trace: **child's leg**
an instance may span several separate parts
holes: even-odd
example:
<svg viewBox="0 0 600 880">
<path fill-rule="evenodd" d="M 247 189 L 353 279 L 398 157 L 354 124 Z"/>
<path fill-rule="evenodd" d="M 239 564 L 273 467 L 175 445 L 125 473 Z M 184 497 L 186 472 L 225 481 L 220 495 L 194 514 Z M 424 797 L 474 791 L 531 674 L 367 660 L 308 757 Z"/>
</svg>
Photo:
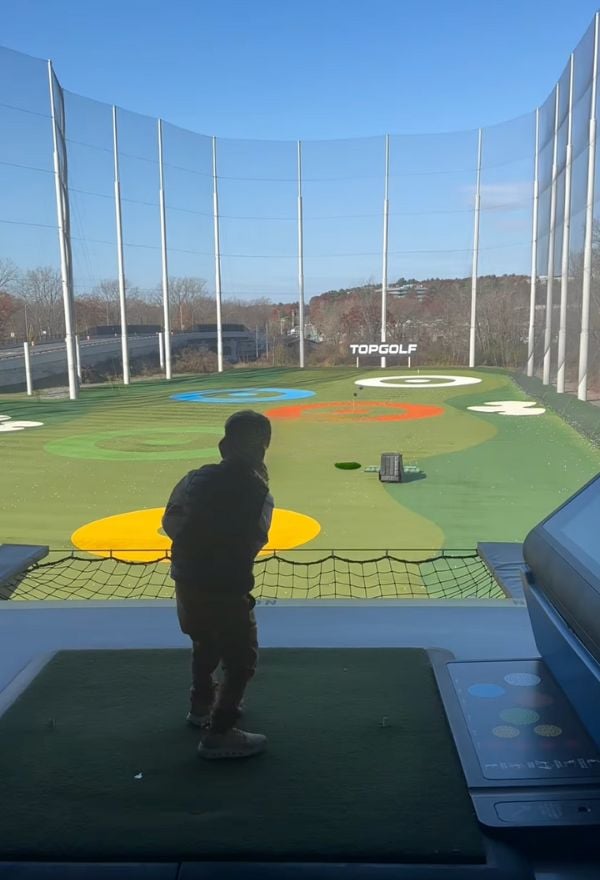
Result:
<svg viewBox="0 0 600 880">
<path fill-rule="evenodd" d="M 224 675 L 223 681 L 218 691 L 211 718 L 210 731 L 214 733 L 223 733 L 234 726 L 240 715 L 239 706 L 248 683 L 255 674 L 258 658 L 258 646 L 256 621 L 253 609 L 255 600 L 249 596 L 239 596 L 219 603 L 221 621 L 219 629 L 219 649 Z"/>
<path fill-rule="evenodd" d="M 213 612 L 213 602 L 200 594 L 189 585 L 176 582 L 177 612 L 181 629 L 192 639 L 192 684 L 190 692 L 190 710 L 193 715 L 207 715 L 214 700 L 215 688 L 213 674 L 219 664 L 220 658 L 218 638 L 218 630 L 220 617 Z"/>
<path fill-rule="evenodd" d="M 192 640 L 192 684 L 190 692 L 190 712 L 194 715 L 202 715 L 209 713 L 214 701 L 216 688 L 213 675 L 220 661 L 218 646 L 214 636 L 207 634 L 203 635 L 198 633 L 200 640 Z"/>
</svg>

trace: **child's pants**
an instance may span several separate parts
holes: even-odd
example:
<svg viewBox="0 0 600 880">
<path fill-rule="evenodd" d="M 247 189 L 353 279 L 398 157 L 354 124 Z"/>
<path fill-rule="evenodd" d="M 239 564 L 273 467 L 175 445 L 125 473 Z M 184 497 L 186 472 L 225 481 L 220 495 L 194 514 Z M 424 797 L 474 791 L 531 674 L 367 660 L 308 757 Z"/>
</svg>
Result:
<svg viewBox="0 0 600 880">
<path fill-rule="evenodd" d="M 239 708 L 246 686 L 255 673 L 258 659 L 257 627 L 254 611 L 255 599 L 250 595 L 192 595 L 188 587 L 176 584 L 178 618 L 182 629 L 193 641 L 192 663 L 191 712 L 198 714 L 212 706 L 210 732 L 222 733 L 234 726 L 240 715 Z M 223 670 L 223 682 L 217 689 L 212 676 L 220 663 Z"/>
</svg>

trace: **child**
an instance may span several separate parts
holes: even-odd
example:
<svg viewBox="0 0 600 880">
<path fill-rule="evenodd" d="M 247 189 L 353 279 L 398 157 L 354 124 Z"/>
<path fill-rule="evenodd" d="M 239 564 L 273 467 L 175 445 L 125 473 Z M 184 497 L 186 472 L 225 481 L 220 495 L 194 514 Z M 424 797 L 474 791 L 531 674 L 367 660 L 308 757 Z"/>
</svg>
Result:
<svg viewBox="0 0 600 880">
<path fill-rule="evenodd" d="M 254 612 L 255 601 L 251 594 L 254 585 L 253 566 L 255 556 L 267 542 L 274 502 L 268 488 L 268 474 L 263 460 L 271 439 L 271 425 L 266 417 L 252 410 L 235 412 L 225 423 L 225 435 L 218 445 L 223 461 L 189 472 L 173 489 L 162 520 L 164 531 L 173 539 L 171 575 L 175 582 L 178 618 L 182 631 L 190 636 L 193 642 L 191 704 L 187 721 L 203 729 L 198 754 L 207 759 L 243 757 L 264 751 L 267 737 L 238 729 L 235 725 L 241 714 L 240 706 L 247 683 L 255 673 L 258 656 L 257 630 Z M 220 662 L 225 675 L 218 689 L 212 676 Z"/>
</svg>

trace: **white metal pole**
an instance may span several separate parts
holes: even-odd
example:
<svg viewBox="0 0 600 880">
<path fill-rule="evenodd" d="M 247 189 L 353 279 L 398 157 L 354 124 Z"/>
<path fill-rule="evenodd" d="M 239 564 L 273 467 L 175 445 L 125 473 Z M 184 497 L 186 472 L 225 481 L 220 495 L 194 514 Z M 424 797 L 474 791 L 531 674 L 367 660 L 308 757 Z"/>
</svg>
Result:
<svg viewBox="0 0 600 880">
<path fill-rule="evenodd" d="M 527 376 L 532 377 L 534 373 L 534 355 L 535 333 L 537 262 L 538 226 L 539 180 L 539 107 L 535 116 L 535 146 L 534 169 L 533 198 L 532 237 L 531 261 L 530 296 L 530 305 L 528 339 Z"/>
<path fill-rule="evenodd" d="M 221 274 L 220 232 L 219 217 L 218 190 L 217 165 L 217 139 L 213 135 L 212 142 L 213 199 L 214 248 L 215 254 L 215 290 L 216 306 L 217 328 L 217 344 L 218 372 L 223 372 L 223 340 L 222 317 L 222 297 Z"/>
<path fill-rule="evenodd" d="M 476 314 L 479 242 L 480 210 L 481 176 L 482 152 L 482 129 L 480 128 L 478 132 L 478 140 L 476 186 L 474 214 L 474 228 L 471 295 L 470 327 L 469 344 L 469 367 L 473 368 L 475 364 L 476 342 Z"/>
<path fill-rule="evenodd" d="M 158 144 L 159 166 L 159 192 L 161 239 L 162 273 L 163 310 L 164 336 L 164 358 L 165 376 L 168 381 L 172 378 L 171 357 L 170 319 L 169 308 L 169 290 L 167 244 L 166 213 L 164 182 L 162 119 L 158 119 Z"/>
<path fill-rule="evenodd" d="M 76 360 L 76 367 L 78 380 L 81 384 L 82 378 L 81 365 L 80 348 L 79 339 L 78 335 L 75 335 Z"/>
<path fill-rule="evenodd" d="M 558 128 L 560 87 L 557 83 L 555 90 L 555 103 L 552 168 L 549 235 L 547 281 L 545 326 L 543 368 L 543 383 L 546 385 L 550 384 L 551 356 L 553 296 L 555 238 L 556 214 L 556 198 L 558 147 Z"/>
<path fill-rule="evenodd" d="M 54 87 L 55 77 L 50 59 L 48 67 L 53 146 L 53 158 L 60 255 L 61 269 L 61 279 L 63 298 L 69 391 L 69 396 L 71 400 L 77 399 L 79 390 L 76 369 L 76 362 L 74 338 L 74 305 L 71 267 L 69 258 L 70 244 L 68 239 L 67 216 L 67 203 L 68 195 L 66 183 L 63 178 L 59 156 L 59 129 L 56 111 Z M 66 149 L 62 158 L 66 165 Z"/>
<path fill-rule="evenodd" d="M 587 191 L 585 229 L 581 320 L 578 380 L 578 399 L 587 401 L 587 392 L 590 324 L 591 287 L 592 277 L 592 253 L 594 213 L 595 164 L 596 150 L 596 111 L 600 13 L 595 14 L 595 26 L 591 105 L 589 128 Z"/>
<path fill-rule="evenodd" d="M 305 368 L 305 330 L 304 299 L 304 273 L 303 250 L 303 213 L 302 190 L 302 145 L 300 139 L 297 144 L 298 209 L 298 272 L 299 294 L 299 364 L 300 368 Z"/>
<path fill-rule="evenodd" d="M 158 335 L 159 351 L 159 364 L 161 369 L 164 369 L 164 341 L 163 334 L 160 330 L 157 335 Z"/>
<path fill-rule="evenodd" d="M 129 354 L 128 347 L 126 300 L 126 290 L 124 266 L 124 256 L 121 201 L 118 140 L 118 125 L 117 108 L 113 105 L 112 109 L 113 131 L 114 177 L 114 189 L 117 244 L 117 255 L 121 335 L 121 345 L 123 380 L 124 385 L 130 384 Z"/>
<path fill-rule="evenodd" d="M 31 366 L 30 357 L 29 344 L 26 340 L 24 343 L 24 357 L 26 380 L 26 387 L 28 396 L 32 396 L 33 392 Z"/>
<path fill-rule="evenodd" d="M 389 135 L 385 135 L 385 166 L 384 189 L 383 228 L 382 269 L 381 319 L 381 343 L 385 343 L 387 336 L 387 298 L 388 276 L 388 242 L 389 220 L 389 172 L 390 162 Z M 380 365 L 382 368 L 386 368 L 387 360 L 385 356 L 381 356 Z"/>
<path fill-rule="evenodd" d="M 557 361 L 557 380 L 556 389 L 559 394 L 565 392 L 566 329 L 568 290 L 571 207 L 572 148 L 572 120 L 574 73 L 574 52 L 570 58 L 566 153 L 565 166 L 565 177 L 563 226 L 561 272 L 560 309 Z"/>
</svg>

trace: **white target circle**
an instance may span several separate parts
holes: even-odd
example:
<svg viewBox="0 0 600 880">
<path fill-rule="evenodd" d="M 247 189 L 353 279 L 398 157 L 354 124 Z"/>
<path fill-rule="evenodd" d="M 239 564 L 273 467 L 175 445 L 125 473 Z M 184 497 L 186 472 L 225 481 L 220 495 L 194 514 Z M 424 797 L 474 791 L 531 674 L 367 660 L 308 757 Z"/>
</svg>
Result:
<svg viewBox="0 0 600 880">
<path fill-rule="evenodd" d="M 489 401 L 480 406 L 471 406 L 466 408 L 476 412 L 496 414 L 506 416 L 535 416 L 543 414 L 546 412 L 545 408 L 537 406 L 535 401 Z"/>
<path fill-rule="evenodd" d="M 37 421 L 33 421 L 13 420 L 10 416 L 4 415 L 0 415 L 0 432 L 3 433 L 13 432 L 23 430 L 31 427 L 42 426 L 44 423 Z"/>
<path fill-rule="evenodd" d="M 416 388 L 420 389 L 431 388 L 442 388 L 472 385 L 482 383 L 480 378 L 469 376 L 458 376 L 431 374 L 426 374 L 418 377 L 398 376 L 379 376 L 356 380 L 354 384 L 367 387 L 384 388 L 398 388 L 405 389 Z"/>
</svg>

